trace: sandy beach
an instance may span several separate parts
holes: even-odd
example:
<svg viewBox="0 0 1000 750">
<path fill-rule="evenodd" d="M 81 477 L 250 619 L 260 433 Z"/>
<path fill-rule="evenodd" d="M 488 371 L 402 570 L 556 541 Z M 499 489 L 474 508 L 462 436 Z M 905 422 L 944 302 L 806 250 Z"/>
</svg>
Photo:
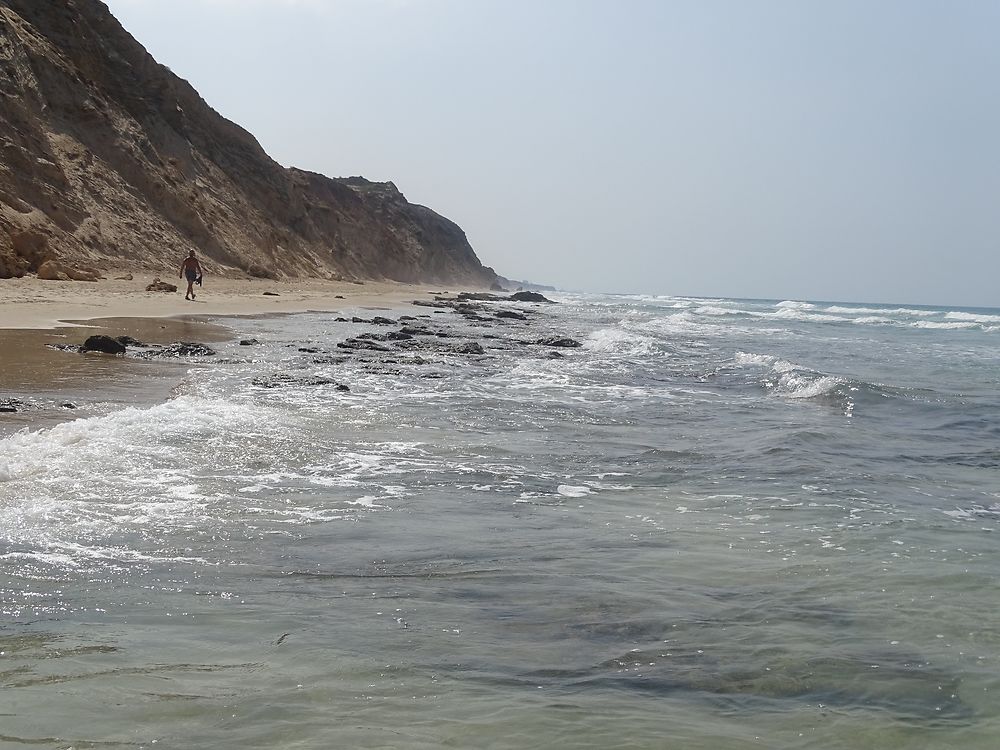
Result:
<svg viewBox="0 0 1000 750">
<path fill-rule="evenodd" d="M 311 279 L 276 280 L 223 278 L 206 276 L 203 287 L 196 287 L 197 300 L 184 301 L 184 283 L 177 278 L 149 271 L 133 273 L 133 281 L 113 280 L 124 273 L 107 272 L 109 279 L 97 282 L 45 281 L 34 278 L 0 280 L 0 329 L 53 329 L 100 318 L 173 318 L 195 316 L 237 316 L 314 311 L 334 311 L 348 308 L 396 305 L 420 298 L 435 290 L 425 285 L 410 285 L 387 282 L 366 282 L 362 284 Z M 175 293 L 145 291 L 146 287 L 158 274 L 163 281 L 179 286 Z"/>
</svg>

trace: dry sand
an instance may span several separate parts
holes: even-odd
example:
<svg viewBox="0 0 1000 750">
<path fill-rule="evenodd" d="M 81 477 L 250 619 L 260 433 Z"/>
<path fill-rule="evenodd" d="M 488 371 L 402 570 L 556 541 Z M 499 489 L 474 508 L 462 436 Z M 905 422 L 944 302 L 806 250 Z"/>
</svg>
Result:
<svg viewBox="0 0 1000 750">
<path fill-rule="evenodd" d="M 44 281 L 33 278 L 0 280 L 0 329 L 50 329 L 63 327 L 68 323 L 103 318 L 164 318 L 188 316 L 237 316 L 314 311 L 331 311 L 362 307 L 397 307 L 418 298 L 427 299 L 432 287 L 383 282 L 367 282 L 363 284 L 305 279 L 279 281 L 255 279 L 229 279 L 206 276 L 203 287 L 195 287 L 197 299 L 189 302 L 184 299 L 186 284 L 176 277 L 162 276 L 163 281 L 178 285 L 177 293 L 146 292 L 145 288 L 155 276 L 155 272 L 135 273 L 133 281 L 105 280 L 96 282 Z M 108 272 L 110 278 L 124 274 Z M 279 296 L 265 296 L 266 291 Z"/>
</svg>

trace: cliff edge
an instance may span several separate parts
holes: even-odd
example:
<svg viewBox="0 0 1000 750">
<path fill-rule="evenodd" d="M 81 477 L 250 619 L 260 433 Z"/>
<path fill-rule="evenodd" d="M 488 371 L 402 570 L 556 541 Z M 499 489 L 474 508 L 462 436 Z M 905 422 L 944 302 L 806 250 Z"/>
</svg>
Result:
<svg viewBox="0 0 1000 750">
<path fill-rule="evenodd" d="M 189 84 L 155 61 L 98 0 L 0 0 L 0 278 L 25 275 L 52 258 L 78 268 L 172 268 L 193 247 L 221 274 L 272 277 L 303 276 L 426 282 L 458 282 L 490 286 L 497 276 L 479 261 L 460 227 L 426 207 L 409 203 L 392 183 L 374 183 L 359 177 L 338 179 L 280 165 L 269 157 L 251 134 L 214 111 Z"/>
</svg>

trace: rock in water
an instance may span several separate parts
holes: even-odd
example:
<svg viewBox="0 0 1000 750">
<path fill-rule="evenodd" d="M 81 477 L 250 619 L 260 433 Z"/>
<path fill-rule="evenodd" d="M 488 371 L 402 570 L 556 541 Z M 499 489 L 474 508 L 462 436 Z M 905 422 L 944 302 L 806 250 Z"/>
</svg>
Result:
<svg viewBox="0 0 1000 750">
<path fill-rule="evenodd" d="M 126 353 L 126 346 L 119 341 L 106 335 L 97 335 L 87 338 L 80 350 L 82 352 L 97 352 L 115 355 L 122 355 Z"/>
<path fill-rule="evenodd" d="M 582 346 L 580 342 L 571 338 L 550 337 L 537 340 L 535 344 L 553 347 L 574 348 Z"/>
<path fill-rule="evenodd" d="M 553 301 L 548 299 L 539 293 L 527 291 L 522 291 L 512 294 L 509 298 L 509 300 L 531 302 L 541 302 L 553 304 L 555 303 Z"/>
</svg>

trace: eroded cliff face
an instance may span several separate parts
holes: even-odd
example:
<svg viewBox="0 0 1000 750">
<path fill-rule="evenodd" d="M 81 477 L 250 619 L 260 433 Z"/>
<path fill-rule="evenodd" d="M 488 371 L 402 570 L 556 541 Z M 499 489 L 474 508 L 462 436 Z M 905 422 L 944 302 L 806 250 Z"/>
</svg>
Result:
<svg viewBox="0 0 1000 750">
<path fill-rule="evenodd" d="M 266 276 L 305 276 L 492 284 L 496 274 L 481 264 L 458 225 L 427 208 L 409 203 L 392 183 L 373 183 L 361 178 L 334 179 L 296 169 L 286 169 L 271 159 L 251 134 L 214 112 L 190 85 L 159 64 L 123 29 L 100 0 L 0 0 L 0 277 L 20 276 L 52 258 L 81 267 L 174 267 L 189 248 L 197 248 L 220 273 Z"/>
</svg>

